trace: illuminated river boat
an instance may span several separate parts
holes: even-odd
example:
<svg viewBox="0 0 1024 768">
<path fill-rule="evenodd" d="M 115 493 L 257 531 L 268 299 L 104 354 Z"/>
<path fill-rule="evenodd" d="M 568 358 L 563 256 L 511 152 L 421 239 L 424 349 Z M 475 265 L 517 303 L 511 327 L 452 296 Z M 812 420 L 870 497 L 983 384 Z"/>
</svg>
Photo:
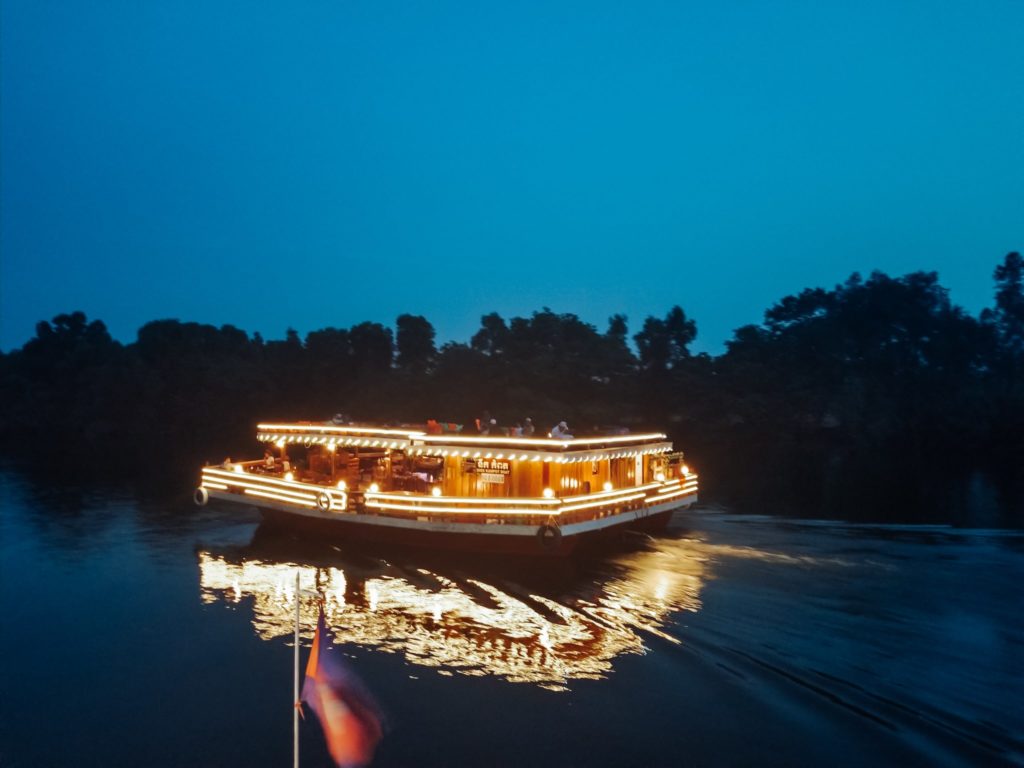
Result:
<svg viewBox="0 0 1024 768">
<path fill-rule="evenodd" d="M 233 462 L 204 467 L 194 500 L 201 505 L 212 499 L 257 506 L 267 518 L 351 538 L 489 553 L 568 555 L 582 543 L 598 541 L 626 529 L 657 530 L 665 526 L 672 512 L 697 502 L 697 478 L 663 433 L 610 434 L 568 438 L 468 435 L 433 423 L 423 428 L 301 422 L 259 424 L 256 438 L 274 451 L 263 460 Z"/>
</svg>

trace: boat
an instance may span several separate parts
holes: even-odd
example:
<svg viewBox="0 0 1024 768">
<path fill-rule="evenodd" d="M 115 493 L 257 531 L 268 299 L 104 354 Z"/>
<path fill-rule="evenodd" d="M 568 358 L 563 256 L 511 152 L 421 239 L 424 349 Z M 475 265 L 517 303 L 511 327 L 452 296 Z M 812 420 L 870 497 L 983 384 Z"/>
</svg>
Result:
<svg viewBox="0 0 1024 768">
<path fill-rule="evenodd" d="M 630 434 L 620 430 L 580 437 L 525 437 L 514 434 L 465 434 L 459 425 L 430 421 L 422 426 L 384 426 L 333 421 L 258 424 L 256 438 L 266 447 L 264 458 L 203 467 L 193 500 L 201 506 L 213 500 L 259 507 L 266 520 L 346 538 L 485 553 L 566 556 L 584 545 L 607 539 L 626 530 L 662 530 L 675 510 L 688 507 L 698 501 L 698 478 L 663 433 Z"/>
</svg>

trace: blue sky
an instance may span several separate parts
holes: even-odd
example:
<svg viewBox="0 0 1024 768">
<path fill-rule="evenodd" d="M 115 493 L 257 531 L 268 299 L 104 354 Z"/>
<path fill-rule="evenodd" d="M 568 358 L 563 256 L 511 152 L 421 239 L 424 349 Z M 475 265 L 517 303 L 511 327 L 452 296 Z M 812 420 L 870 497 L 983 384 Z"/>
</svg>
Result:
<svg viewBox="0 0 1024 768">
<path fill-rule="evenodd" d="M 61 2 L 6 0 L 0 6 L 0 349 L 18 347 L 31 337 L 36 321 L 78 308 L 127 342 L 148 319 L 169 318 L 233 325 L 271 337 L 370 320 L 391 324 L 400 312 L 424 314 L 444 339 L 467 340 L 486 311 L 525 315 L 543 306 L 577 314 L 603 329 L 611 313 L 626 313 L 634 333 L 645 318 L 679 304 L 699 323 L 697 349 L 718 352 L 735 327 L 758 320 L 770 304 L 807 286 L 837 284 L 852 272 L 937 270 L 955 301 L 975 313 L 991 302 L 993 266 L 1009 251 L 1024 249 L 1024 3 L 455 3 Z"/>
</svg>

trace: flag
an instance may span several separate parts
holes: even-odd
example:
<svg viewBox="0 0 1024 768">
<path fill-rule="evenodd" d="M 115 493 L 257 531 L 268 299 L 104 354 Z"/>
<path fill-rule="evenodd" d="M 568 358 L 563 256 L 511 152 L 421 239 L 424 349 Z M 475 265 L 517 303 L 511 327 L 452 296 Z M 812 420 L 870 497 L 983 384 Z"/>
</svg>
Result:
<svg viewBox="0 0 1024 768">
<path fill-rule="evenodd" d="M 346 665 L 334 643 L 321 606 L 311 653 L 307 666 L 301 697 L 318 717 L 325 735 L 329 752 L 339 768 L 352 768 L 368 764 L 381 737 L 381 725 L 377 706 L 363 684 Z"/>
</svg>

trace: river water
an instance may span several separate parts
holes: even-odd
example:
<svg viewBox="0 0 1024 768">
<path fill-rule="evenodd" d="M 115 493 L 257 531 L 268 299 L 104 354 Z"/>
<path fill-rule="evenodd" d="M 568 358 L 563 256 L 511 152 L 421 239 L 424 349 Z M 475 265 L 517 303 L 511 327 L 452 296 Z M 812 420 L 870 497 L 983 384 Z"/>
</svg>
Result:
<svg viewBox="0 0 1024 768">
<path fill-rule="evenodd" d="M 290 766 L 295 573 L 324 599 L 329 623 L 352 667 L 373 692 L 387 718 L 374 766 L 1024 765 L 1024 536 L 1019 532 L 798 521 L 697 510 L 677 513 L 666 536 L 633 539 L 613 554 L 554 566 L 358 548 L 309 540 L 261 526 L 258 513 L 236 507 L 198 509 L 186 499 L 142 499 L 129 490 L 48 489 L 5 471 L 0 485 L 0 766 Z M 315 719 L 301 727 L 302 766 L 330 765 Z M 315 599 L 300 596 L 305 654 L 316 622 Z"/>
</svg>

